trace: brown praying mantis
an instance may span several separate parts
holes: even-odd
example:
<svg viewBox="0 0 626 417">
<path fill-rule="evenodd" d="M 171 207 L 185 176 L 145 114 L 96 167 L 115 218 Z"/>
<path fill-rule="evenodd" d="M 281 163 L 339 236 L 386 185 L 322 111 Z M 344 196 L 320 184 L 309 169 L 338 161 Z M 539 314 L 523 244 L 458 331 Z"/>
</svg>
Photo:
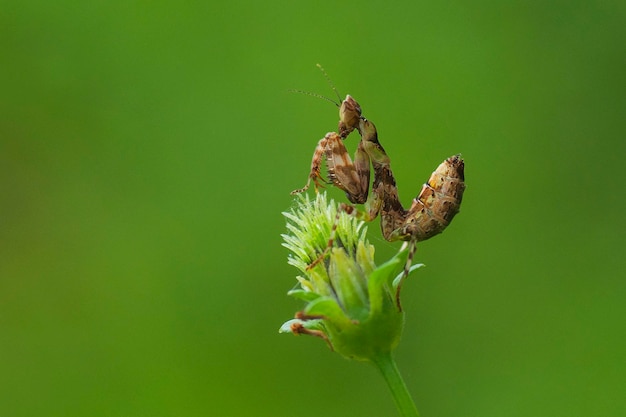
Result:
<svg viewBox="0 0 626 417">
<path fill-rule="evenodd" d="M 443 161 L 432 174 L 408 209 L 404 208 L 399 200 L 396 182 L 390 167 L 390 159 L 379 141 L 375 125 L 361 115 L 361 107 L 349 94 L 339 107 L 339 133 L 329 132 L 319 142 L 315 150 L 307 183 L 303 188 L 292 191 L 293 195 L 306 191 L 313 180 L 316 192 L 320 185 L 322 161 L 326 160 L 329 182 L 343 190 L 351 203 L 366 205 L 363 212 L 357 210 L 352 206 L 343 203 L 339 209 L 354 214 L 366 221 L 372 221 L 380 214 L 382 235 L 388 241 L 408 241 L 409 251 L 403 275 L 396 290 L 396 305 L 401 310 L 400 291 L 403 280 L 408 276 L 418 242 L 426 240 L 442 232 L 450 223 L 459 210 L 465 188 L 464 177 L 464 162 L 458 154 Z M 353 162 L 343 142 L 355 128 L 361 136 Z M 332 246 L 337 225 L 337 220 L 331 232 L 327 248 L 308 268 L 312 268 L 322 261 Z M 374 179 L 369 194 L 370 180 L 370 163 L 374 170 Z"/>
</svg>

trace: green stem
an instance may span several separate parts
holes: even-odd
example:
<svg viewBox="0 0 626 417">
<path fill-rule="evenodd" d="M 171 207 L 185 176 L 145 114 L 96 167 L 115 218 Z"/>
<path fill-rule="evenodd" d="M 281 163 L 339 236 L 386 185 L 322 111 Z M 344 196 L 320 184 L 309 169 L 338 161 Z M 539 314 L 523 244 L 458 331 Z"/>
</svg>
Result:
<svg viewBox="0 0 626 417">
<path fill-rule="evenodd" d="M 419 414 L 395 363 L 389 351 L 373 358 L 372 362 L 382 373 L 391 391 L 401 416 L 404 417 L 419 417 Z"/>
</svg>

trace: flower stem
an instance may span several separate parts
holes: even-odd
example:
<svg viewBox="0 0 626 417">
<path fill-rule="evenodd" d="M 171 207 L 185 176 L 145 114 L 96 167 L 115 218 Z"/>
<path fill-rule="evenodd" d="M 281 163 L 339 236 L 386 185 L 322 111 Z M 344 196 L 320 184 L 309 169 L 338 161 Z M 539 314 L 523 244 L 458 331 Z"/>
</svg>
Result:
<svg viewBox="0 0 626 417">
<path fill-rule="evenodd" d="M 391 391 L 401 416 L 404 417 L 419 417 L 419 414 L 413 401 L 401 376 L 393 358 L 392 357 L 390 352 L 385 352 L 372 359 L 372 362 L 382 373 Z"/>
</svg>

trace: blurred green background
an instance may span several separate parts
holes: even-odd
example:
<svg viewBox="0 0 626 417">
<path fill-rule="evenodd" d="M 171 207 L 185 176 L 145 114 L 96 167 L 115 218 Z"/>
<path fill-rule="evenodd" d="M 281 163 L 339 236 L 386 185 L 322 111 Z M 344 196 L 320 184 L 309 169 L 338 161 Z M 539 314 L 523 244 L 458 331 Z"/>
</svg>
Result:
<svg viewBox="0 0 626 417">
<path fill-rule="evenodd" d="M 295 283 L 296 270 L 286 264 L 287 251 L 280 246 L 284 212 L 292 206 L 291 190 L 304 185 L 315 143 L 337 125 L 337 109 L 327 102 L 287 92 L 293 88 L 334 96 L 315 64 L 323 63 L 340 92 L 353 94 L 375 125 L 392 162 L 402 200 L 407 205 L 443 158 L 461 151 L 466 161 L 467 189 L 461 213 L 443 235 L 420 245 L 416 260 L 428 264 L 406 283 L 403 297 L 408 321 L 396 358 L 423 416 L 626 416 L 626 246 L 624 158 L 626 154 L 626 4 L 622 1 L 333 2 L 135 2 L 8 2 L 0 3 L 0 416 L 396 416 L 396 411 L 383 380 L 372 367 L 342 359 L 317 339 L 276 334 L 278 327 L 302 305 L 285 294 Z M 400 246 L 383 241 L 376 221 L 369 229 L 381 263 Z"/>
</svg>

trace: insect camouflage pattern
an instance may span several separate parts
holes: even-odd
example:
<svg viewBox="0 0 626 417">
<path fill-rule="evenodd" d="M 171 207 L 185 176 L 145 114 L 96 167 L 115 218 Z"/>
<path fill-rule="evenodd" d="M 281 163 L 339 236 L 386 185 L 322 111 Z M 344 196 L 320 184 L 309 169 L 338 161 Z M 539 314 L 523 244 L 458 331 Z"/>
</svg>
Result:
<svg viewBox="0 0 626 417">
<path fill-rule="evenodd" d="M 381 215 L 381 228 L 384 238 L 389 241 L 409 241 L 409 252 L 402 279 L 396 291 L 396 304 L 401 309 L 399 296 L 402 282 L 409 273 L 417 242 L 426 240 L 442 232 L 449 224 L 459 211 L 465 186 L 464 179 L 464 162 L 458 154 L 443 161 L 432 174 L 408 209 L 404 208 L 399 200 L 396 182 L 390 167 L 390 159 L 378 139 L 377 131 L 374 124 L 361 115 L 361 107 L 349 94 L 339 107 L 339 133 L 329 132 L 319 142 L 313 155 L 309 177 L 306 186 L 291 193 L 296 194 L 306 191 L 313 180 L 316 190 L 320 186 L 322 161 L 326 161 L 329 182 L 343 190 L 351 204 L 366 204 L 363 212 L 356 211 L 353 206 L 342 204 L 340 209 L 350 213 L 356 212 L 357 217 L 370 222 Z M 353 162 L 343 142 L 354 129 L 362 135 Z M 323 260 L 327 252 L 332 246 L 337 222 L 336 221 L 326 251 L 308 267 L 311 268 Z M 374 172 L 374 178 L 370 195 L 370 162 Z"/>
</svg>

